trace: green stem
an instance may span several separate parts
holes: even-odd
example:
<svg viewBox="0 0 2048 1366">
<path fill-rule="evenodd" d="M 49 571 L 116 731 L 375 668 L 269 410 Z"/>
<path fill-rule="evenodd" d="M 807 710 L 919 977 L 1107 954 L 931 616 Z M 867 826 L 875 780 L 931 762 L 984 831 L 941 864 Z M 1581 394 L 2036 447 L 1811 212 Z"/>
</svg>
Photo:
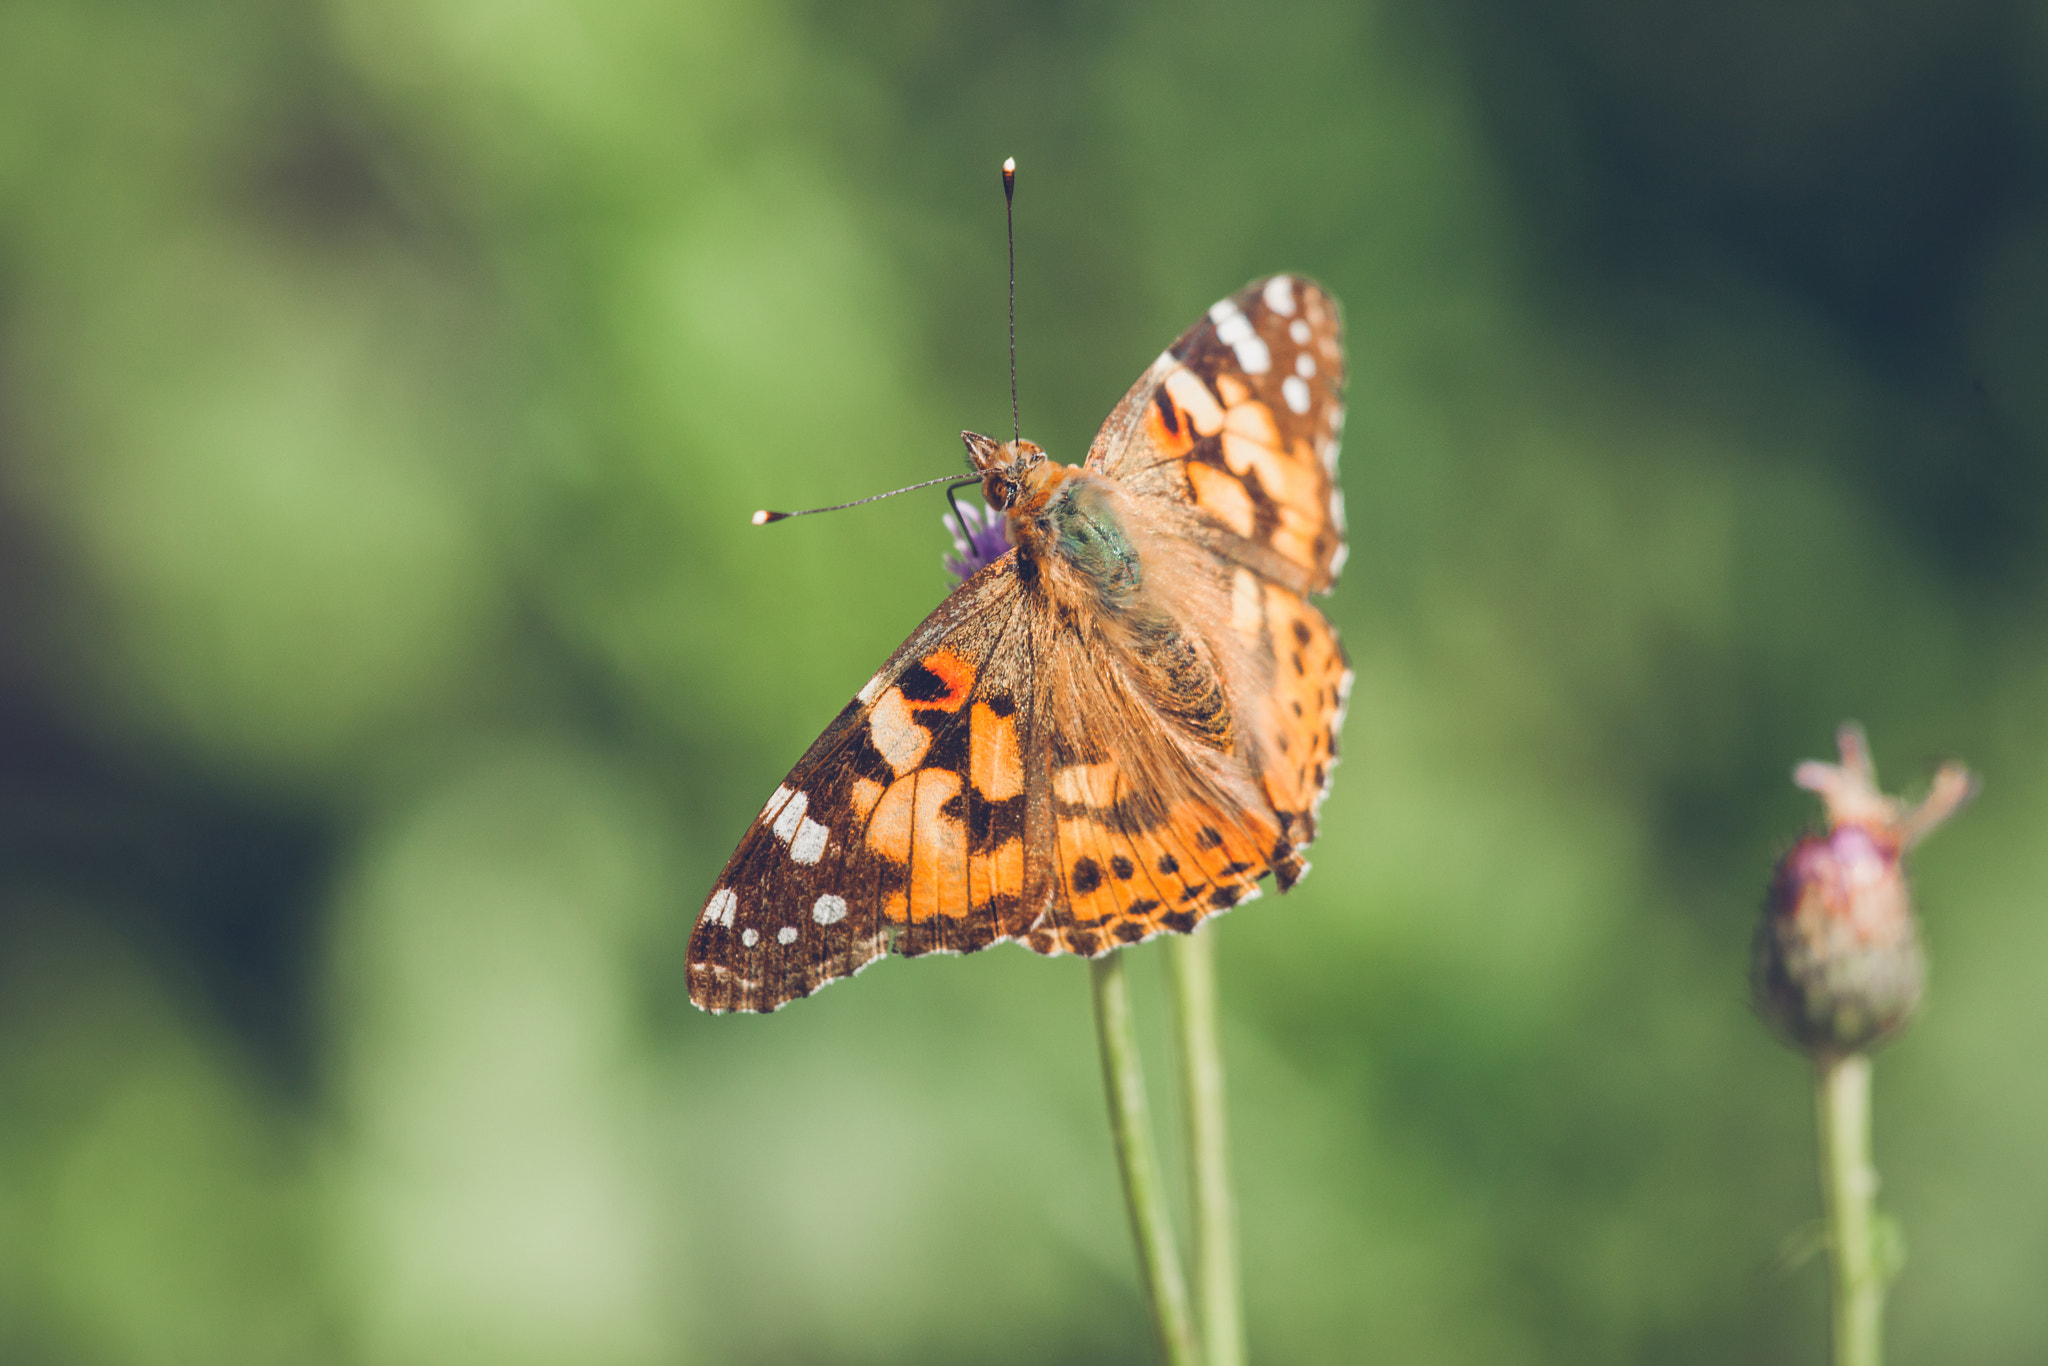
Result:
<svg viewBox="0 0 2048 1366">
<path fill-rule="evenodd" d="M 1152 1133 L 1122 950 L 1117 950 L 1091 961 L 1091 985 L 1112 1133 L 1143 1281 L 1162 1360 L 1168 1366 L 1201 1366 L 1188 1298 L 1169 1219 L 1160 1166 Z"/>
<path fill-rule="evenodd" d="M 1816 1091 L 1820 1168 L 1831 1279 L 1833 1366 L 1880 1366 L 1883 1273 L 1879 1261 L 1873 1205 L 1878 1181 L 1871 1155 L 1870 1128 L 1870 1060 L 1864 1053 L 1817 1060 Z"/>
<path fill-rule="evenodd" d="M 1243 1366 L 1246 1359 L 1236 1241 L 1236 1217 L 1229 1173 L 1225 1079 L 1218 1028 L 1218 1002 L 1212 935 L 1206 928 L 1168 940 L 1168 956 L 1185 1113 L 1194 1228 L 1195 1299 L 1209 1366 Z"/>
</svg>

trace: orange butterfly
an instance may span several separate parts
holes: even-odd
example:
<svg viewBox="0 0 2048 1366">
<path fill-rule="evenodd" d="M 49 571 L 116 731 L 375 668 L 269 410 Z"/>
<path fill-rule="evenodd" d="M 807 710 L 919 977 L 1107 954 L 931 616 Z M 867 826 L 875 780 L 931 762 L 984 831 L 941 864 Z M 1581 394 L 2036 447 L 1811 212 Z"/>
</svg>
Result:
<svg viewBox="0 0 2048 1366">
<path fill-rule="evenodd" d="M 1253 283 L 1216 306 L 1155 362 L 1109 416 L 1080 468 L 1051 463 L 1036 444 L 963 434 L 973 466 L 1014 547 L 956 589 L 839 714 L 769 799 L 717 881 L 691 937 L 688 970 L 692 1001 L 708 1011 L 771 1011 L 886 953 L 970 952 L 1004 940 L 1092 957 L 1168 930 L 1187 933 L 1204 917 L 1254 897 L 1269 871 L 1283 892 L 1299 878 L 1334 763 L 1352 674 L 1336 632 L 1307 598 L 1331 588 L 1346 552 L 1337 469 L 1344 372 L 1340 307 L 1315 283 L 1285 274 Z"/>
</svg>

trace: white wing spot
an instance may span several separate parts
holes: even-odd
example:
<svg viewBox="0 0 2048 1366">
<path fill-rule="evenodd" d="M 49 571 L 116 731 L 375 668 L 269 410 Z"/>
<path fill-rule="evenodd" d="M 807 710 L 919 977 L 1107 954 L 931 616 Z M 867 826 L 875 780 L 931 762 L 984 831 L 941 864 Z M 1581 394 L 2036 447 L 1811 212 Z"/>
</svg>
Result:
<svg viewBox="0 0 2048 1366">
<path fill-rule="evenodd" d="M 790 841 L 804 818 L 808 803 L 807 794 L 797 791 L 783 806 L 772 827 L 775 836 L 785 842 Z"/>
<path fill-rule="evenodd" d="M 1289 324 L 1289 335 L 1296 344 L 1305 346 L 1310 340 L 1312 333 L 1310 326 L 1305 320 L 1296 319 Z"/>
<path fill-rule="evenodd" d="M 773 818 L 782 805 L 788 801 L 793 794 L 786 786 L 778 785 L 762 812 L 761 818 L 765 821 Z"/>
<path fill-rule="evenodd" d="M 884 680 L 882 674 L 878 673 L 864 685 L 857 695 L 858 700 L 864 705 L 872 705 L 875 696 Z"/>
<path fill-rule="evenodd" d="M 702 923 L 714 923 L 721 922 L 729 926 L 737 904 L 737 897 L 735 892 L 728 888 L 721 887 L 716 890 L 710 899 L 700 919 Z"/>
<path fill-rule="evenodd" d="M 790 844 L 790 858 L 799 864 L 814 865 L 819 862 L 825 852 L 831 829 L 806 817 L 801 821 Z"/>
<path fill-rule="evenodd" d="M 1283 275 L 1274 277 L 1268 281 L 1263 291 L 1263 298 L 1270 309 L 1284 316 L 1290 316 L 1294 314 L 1296 307 L 1291 278 Z"/>
<path fill-rule="evenodd" d="M 884 693 L 869 717 L 870 736 L 874 745 L 899 777 L 908 772 L 922 760 L 932 741 L 932 732 L 916 722 L 900 689 L 892 687 Z"/>
<path fill-rule="evenodd" d="M 1298 354 L 1295 365 L 1296 373 L 1304 379 L 1314 377 L 1317 372 L 1317 365 L 1312 355 L 1305 351 Z"/>
<path fill-rule="evenodd" d="M 847 902 L 840 896 L 828 893 L 820 896 L 815 903 L 812 913 L 812 917 L 818 925 L 830 925 L 844 919 L 848 912 Z"/>
<path fill-rule="evenodd" d="M 798 938 L 799 932 L 796 926 L 785 926 L 777 931 L 777 942 L 785 946 L 792 943 Z"/>
<path fill-rule="evenodd" d="M 1263 339 L 1258 336 L 1253 325 L 1232 300 L 1227 298 L 1210 307 L 1209 313 L 1219 340 L 1232 348 L 1242 369 L 1249 374 L 1264 374 L 1270 367 L 1270 351 Z"/>
<path fill-rule="evenodd" d="M 748 948 L 752 948 L 758 943 L 759 937 L 758 931 L 750 927 L 743 931 L 741 937 L 743 945 Z"/>
<path fill-rule="evenodd" d="M 1282 388 L 1283 397 L 1288 407 L 1296 414 L 1306 414 L 1310 405 L 1310 391 L 1306 382 L 1298 376 L 1290 375 L 1283 381 Z"/>
</svg>

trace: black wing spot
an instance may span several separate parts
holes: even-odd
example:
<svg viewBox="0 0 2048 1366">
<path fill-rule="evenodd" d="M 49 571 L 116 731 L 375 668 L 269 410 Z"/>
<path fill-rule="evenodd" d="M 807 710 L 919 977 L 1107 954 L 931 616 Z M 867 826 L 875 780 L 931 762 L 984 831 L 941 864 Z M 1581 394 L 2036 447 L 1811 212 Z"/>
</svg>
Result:
<svg viewBox="0 0 2048 1366">
<path fill-rule="evenodd" d="M 969 804 L 970 849 L 976 852 L 986 851 L 1023 834 L 1025 821 L 1025 798 L 1021 795 L 1002 802 L 994 802 L 978 799 Z"/>
<path fill-rule="evenodd" d="M 1160 413 L 1162 421 L 1169 431 L 1178 434 L 1180 427 L 1178 411 L 1163 386 L 1154 391 L 1154 402 Z"/>
<path fill-rule="evenodd" d="M 919 703 L 928 703 L 948 699 L 951 694 L 951 688 L 947 680 L 920 664 L 914 664 L 902 674 L 896 685 L 908 701 Z"/>
<path fill-rule="evenodd" d="M 1301 654 L 1297 651 L 1291 653 L 1291 663 L 1298 676 L 1305 676 L 1305 668 Z"/>
<path fill-rule="evenodd" d="M 1198 918 L 1194 911 L 1182 910 L 1167 913 L 1161 917 L 1161 923 L 1172 930 L 1181 933 L 1188 933 L 1194 928 Z"/>
<path fill-rule="evenodd" d="M 1092 930 L 1075 929 L 1070 931 L 1067 937 L 1070 948 L 1075 952 L 1083 956 L 1093 957 L 1100 947 L 1100 936 Z"/>
<path fill-rule="evenodd" d="M 1144 898 L 1134 901 L 1126 909 L 1126 914 L 1135 917 L 1147 916 L 1160 907 L 1162 903 L 1155 899 Z"/>
<path fill-rule="evenodd" d="M 1112 931 L 1115 937 L 1123 943 L 1134 943 L 1144 938 L 1148 928 L 1140 921 L 1124 921 L 1117 924 Z"/>
<path fill-rule="evenodd" d="M 1007 717 L 1015 713 L 1018 705 L 1012 696 L 996 693 L 976 700 L 986 706 L 998 717 Z"/>
<path fill-rule="evenodd" d="M 1225 867 L 1222 871 L 1222 876 L 1236 876 L 1252 869 L 1254 865 L 1248 862 L 1236 861 Z"/>
<path fill-rule="evenodd" d="M 1303 646 L 1307 646 L 1312 639 L 1311 632 L 1302 619 L 1296 617 L 1292 624 L 1292 631 L 1298 643 Z"/>
<path fill-rule="evenodd" d="M 1202 848 L 1207 849 L 1219 847 L 1223 842 L 1222 836 L 1214 827 L 1204 826 L 1197 836 L 1197 844 Z"/>
<path fill-rule="evenodd" d="M 1112 872 L 1120 880 L 1129 880 L 1135 872 L 1135 867 L 1129 859 L 1120 854 L 1113 857 L 1111 863 Z"/>
<path fill-rule="evenodd" d="M 1171 875 L 1178 872 L 1179 865 L 1177 860 L 1171 853 L 1161 855 L 1156 864 L 1158 871 L 1164 875 Z"/>
<path fill-rule="evenodd" d="M 1241 898 L 1241 890 L 1235 887 L 1225 886 L 1216 888 L 1208 898 L 1212 908 L 1223 909 L 1234 906 Z"/>
<path fill-rule="evenodd" d="M 962 718 L 942 715 L 932 718 L 938 723 L 932 728 L 933 738 L 919 767 L 944 769 L 957 773 L 965 773 L 969 767 L 971 731 Z"/>
<path fill-rule="evenodd" d="M 1076 892 L 1085 895 L 1093 892 L 1101 885 L 1102 877 L 1100 868 L 1091 857 L 1083 856 L 1074 863 L 1072 871 L 1072 886 Z"/>
</svg>

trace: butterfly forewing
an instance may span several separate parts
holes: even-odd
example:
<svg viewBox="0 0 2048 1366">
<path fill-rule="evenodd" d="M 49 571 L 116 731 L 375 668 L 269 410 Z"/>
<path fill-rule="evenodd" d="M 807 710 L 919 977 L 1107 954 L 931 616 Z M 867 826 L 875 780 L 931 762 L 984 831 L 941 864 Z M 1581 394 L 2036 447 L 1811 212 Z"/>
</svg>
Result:
<svg viewBox="0 0 2048 1366">
<path fill-rule="evenodd" d="M 963 784 L 981 767 L 1008 766 L 1025 745 L 1013 719 L 1024 656 L 1018 626 L 1024 607 L 1011 558 L 1005 556 L 955 591 L 843 710 L 776 790 L 739 845 L 702 909 L 691 939 L 688 967 L 692 1000 L 710 1010 L 770 1010 L 862 967 L 884 952 L 966 951 L 993 942 L 1000 903 L 990 896 L 971 903 L 964 890 L 977 865 L 970 856 Z M 971 814 L 982 838 L 1021 821 L 1021 809 L 988 810 L 985 803 Z M 993 724 L 1001 710 L 1008 729 Z"/>
<path fill-rule="evenodd" d="M 1301 593 L 1328 591 L 1341 567 L 1344 550 L 1342 503 L 1336 477 L 1343 416 L 1344 359 L 1341 311 L 1333 298 L 1308 279 L 1283 275 L 1257 281 L 1217 304 L 1158 358 L 1114 410 L 1091 448 L 1087 463 L 1161 506 L 1162 515 L 1184 514 L 1195 523 L 1195 535 L 1221 554 Z"/>
</svg>

